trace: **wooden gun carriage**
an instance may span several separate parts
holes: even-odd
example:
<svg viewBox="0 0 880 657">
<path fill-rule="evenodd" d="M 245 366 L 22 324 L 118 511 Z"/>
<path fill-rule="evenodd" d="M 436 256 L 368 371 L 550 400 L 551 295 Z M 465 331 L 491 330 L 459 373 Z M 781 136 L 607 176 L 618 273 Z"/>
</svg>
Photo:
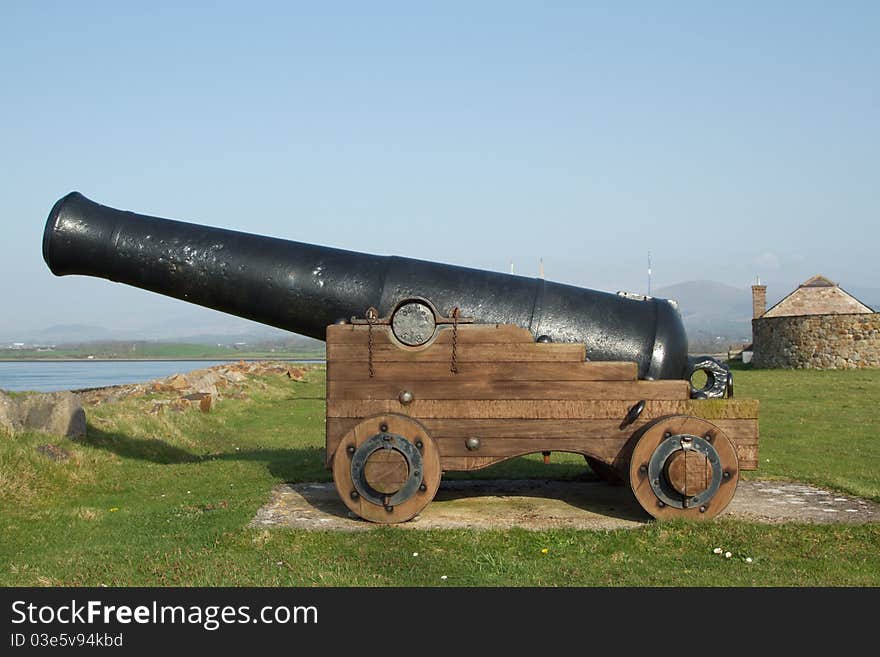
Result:
<svg viewBox="0 0 880 657">
<path fill-rule="evenodd" d="M 529 330 L 510 324 L 477 324 L 458 317 L 439 317 L 430 303 L 420 300 L 401 303 L 395 313 L 414 305 L 430 308 L 435 317 L 424 319 L 415 341 L 392 317 L 359 319 L 327 327 L 327 401 L 326 458 L 340 497 L 354 514 L 376 523 L 399 523 L 415 517 L 436 495 L 443 472 L 477 470 L 511 458 L 533 453 L 571 452 L 584 455 L 600 478 L 627 482 L 640 505 L 653 517 L 708 519 L 723 511 L 734 495 L 741 470 L 757 469 L 758 428 L 756 400 L 693 399 L 689 380 L 638 380 L 636 363 L 589 361 L 583 344 L 536 341 Z"/>
<path fill-rule="evenodd" d="M 56 202 L 48 215 L 43 235 L 43 258 L 55 275 L 96 275 L 327 341 L 327 462 L 341 497 L 353 512 L 373 522 L 394 523 L 411 519 L 435 497 L 443 471 L 476 470 L 526 453 L 563 451 L 583 454 L 599 476 L 627 481 L 640 505 L 654 517 L 710 518 L 724 510 L 734 493 L 741 470 L 757 468 L 757 402 L 731 399 L 730 371 L 712 358 L 689 359 L 684 325 L 674 301 L 629 294 L 613 294 L 549 281 L 393 256 L 366 254 L 136 214 L 102 206 L 73 191 Z M 708 373 L 707 387 L 694 391 L 689 379 L 698 369 Z M 350 317 L 375 302 L 362 320 Z"/>
</svg>

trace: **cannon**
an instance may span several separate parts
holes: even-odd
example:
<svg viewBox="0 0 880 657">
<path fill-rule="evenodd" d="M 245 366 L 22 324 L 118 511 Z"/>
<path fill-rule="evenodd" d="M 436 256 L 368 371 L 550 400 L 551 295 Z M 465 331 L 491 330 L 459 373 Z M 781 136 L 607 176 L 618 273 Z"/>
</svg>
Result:
<svg viewBox="0 0 880 657">
<path fill-rule="evenodd" d="M 740 471 L 757 468 L 758 428 L 757 401 L 734 399 L 730 370 L 712 358 L 688 358 L 686 333 L 674 301 L 622 293 L 612 294 L 548 281 L 400 257 L 371 255 L 142 215 L 102 206 L 74 192 L 56 202 L 47 218 L 42 246 L 44 260 L 55 275 L 81 274 L 120 282 L 327 341 L 326 462 L 343 502 L 360 517 L 378 523 L 399 523 L 415 517 L 434 497 L 444 471 L 476 470 L 524 454 L 562 452 L 581 453 L 600 478 L 628 483 L 640 505 L 654 518 L 714 518 L 733 498 Z M 706 373 L 703 387 L 691 383 L 696 372 Z"/>
</svg>

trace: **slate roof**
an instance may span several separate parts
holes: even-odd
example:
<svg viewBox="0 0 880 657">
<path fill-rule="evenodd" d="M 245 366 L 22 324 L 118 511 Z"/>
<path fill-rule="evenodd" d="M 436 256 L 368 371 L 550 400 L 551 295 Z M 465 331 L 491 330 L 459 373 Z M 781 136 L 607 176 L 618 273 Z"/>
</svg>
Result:
<svg viewBox="0 0 880 657">
<path fill-rule="evenodd" d="M 764 313 L 760 318 L 769 317 L 814 315 L 821 314 L 852 314 L 873 313 L 872 309 L 841 288 L 838 284 L 823 276 L 817 275 L 800 284 L 798 288 Z"/>
</svg>

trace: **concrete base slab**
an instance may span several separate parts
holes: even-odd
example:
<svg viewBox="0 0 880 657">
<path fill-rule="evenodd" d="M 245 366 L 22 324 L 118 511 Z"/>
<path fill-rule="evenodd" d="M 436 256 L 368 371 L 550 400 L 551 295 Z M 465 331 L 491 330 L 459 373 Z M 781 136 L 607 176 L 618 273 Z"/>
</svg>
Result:
<svg viewBox="0 0 880 657">
<path fill-rule="evenodd" d="M 563 528 L 598 530 L 634 528 L 652 520 L 638 505 L 627 486 L 612 486 L 598 482 L 534 480 L 449 480 L 443 482 L 435 499 L 419 516 L 396 527 L 407 529 L 507 529 L 515 527 L 531 530 Z M 740 482 L 734 500 L 723 515 L 753 521 L 770 523 L 791 522 L 880 522 L 880 504 L 827 491 L 805 484 L 758 480 Z M 281 484 L 273 490 L 271 500 L 258 511 L 250 527 L 283 527 L 306 530 L 330 530 L 353 531 L 374 529 L 381 526 L 364 521 L 351 514 L 339 498 L 332 483 Z"/>
</svg>

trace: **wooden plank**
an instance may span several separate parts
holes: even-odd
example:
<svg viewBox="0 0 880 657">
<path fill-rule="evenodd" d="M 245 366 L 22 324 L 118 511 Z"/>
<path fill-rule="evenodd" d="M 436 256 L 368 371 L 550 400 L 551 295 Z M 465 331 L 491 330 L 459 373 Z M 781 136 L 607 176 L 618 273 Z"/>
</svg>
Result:
<svg viewBox="0 0 880 657">
<path fill-rule="evenodd" d="M 444 471 L 470 471 L 482 469 L 508 459 L 500 457 L 441 457 L 441 466 Z"/>
<path fill-rule="evenodd" d="M 639 398 L 611 400 L 478 400 L 462 401 L 417 399 L 405 407 L 396 400 L 341 400 L 328 397 L 327 408 L 327 418 L 342 417 L 362 418 L 386 412 L 401 413 L 422 419 L 433 418 L 466 418 L 576 419 L 623 419 L 629 409 Z M 648 400 L 639 420 L 647 420 L 669 415 L 695 415 L 713 421 L 728 418 L 758 418 L 758 401 L 745 399 L 711 400 L 689 400 Z"/>
<path fill-rule="evenodd" d="M 546 344 L 531 342 L 529 343 L 506 343 L 458 344 L 456 358 L 458 363 L 476 363 L 502 361 L 541 362 L 581 362 L 585 360 L 585 345 L 572 343 Z M 407 362 L 412 363 L 435 362 L 451 362 L 451 345 L 442 345 L 414 348 L 404 348 L 386 344 L 373 346 L 373 361 L 375 365 L 385 362 Z M 367 349 L 365 345 L 350 344 L 327 343 L 327 359 L 339 361 L 367 361 Z"/>
<path fill-rule="evenodd" d="M 730 438 L 734 445 L 741 470 L 758 470 L 759 428 L 759 423 L 757 419 L 739 420 L 712 420 L 713 424 L 717 426 Z"/>
<path fill-rule="evenodd" d="M 395 382 L 385 381 L 348 381 L 332 380 L 327 383 L 327 397 L 336 400 L 396 400 L 402 390 L 408 390 L 419 400 L 541 400 L 545 399 L 564 400 L 568 399 L 577 400 L 590 399 L 601 400 L 639 399 L 687 400 L 690 394 L 689 382 L 674 380 L 648 382 L 644 381 L 623 382 L 617 381 L 559 381 L 555 382 L 525 381 L 450 380 L 442 381 L 428 381 L 409 378 Z"/>
<path fill-rule="evenodd" d="M 523 455 L 515 455 L 513 456 L 475 457 L 443 457 L 441 460 L 441 466 L 444 471 L 470 471 L 482 469 L 513 458 L 517 458 Z M 739 460 L 740 470 L 757 470 L 757 461 L 753 459 L 749 461 L 743 459 L 742 453 L 738 455 Z M 736 450 L 739 452 L 739 445 Z"/>
<path fill-rule="evenodd" d="M 465 449 L 465 440 L 470 437 L 487 438 L 486 442 L 513 439 L 528 439 L 533 444 L 541 439 L 576 439 L 582 441 L 612 437 L 616 439 L 627 439 L 634 430 L 628 426 L 624 431 L 619 430 L 619 420 L 536 420 L 502 419 L 479 420 L 467 419 L 431 419 L 421 421 L 432 437 L 439 440 L 449 439 L 461 443 L 461 448 L 450 452 L 460 455 L 474 455 Z M 328 422 L 328 432 L 342 436 L 362 420 L 354 418 L 330 418 Z M 486 452 L 484 447 L 478 455 L 496 455 L 493 451 Z"/>
<path fill-rule="evenodd" d="M 531 420 L 513 419 L 474 419 L 441 418 L 420 420 L 427 431 L 438 444 L 442 457 L 509 457 L 542 451 L 567 451 L 591 454 L 609 463 L 620 457 L 625 445 L 635 431 L 648 421 L 642 419 L 621 431 L 618 420 L 596 419 L 563 420 L 555 419 Z M 736 447 L 741 469 L 755 469 L 757 464 L 758 424 L 756 419 L 724 420 L 713 421 L 730 439 Z M 328 454 L 332 454 L 345 434 L 362 421 L 358 418 L 327 418 Z M 478 453 L 466 449 L 465 440 L 470 437 L 479 437 L 484 441 Z"/>
<path fill-rule="evenodd" d="M 597 436 L 570 438 L 547 437 L 521 438 L 482 437 L 482 447 L 475 453 L 481 456 L 501 456 L 522 455 L 544 451 L 554 451 L 580 453 L 585 452 L 603 459 L 612 460 L 617 456 L 628 435 L 612 438 Z M 467 450 L 461 438 L 442 437 L 437 440 L 441 456 L 466 456 L 474 453 Z"/>
<path fill-rule="evenodd" d="M 478 455 L 496 455 L 508 448 L 518 451 L 520 447 L 534 451 L 542 451 L 551 442 L 558 446 L 549 449 L 564 451 L 563 447 L 570 447 L 576 442 L 587 444 L 610 441 L 618 446 L 614 454 L 618 452 L 620 443 L 627 441 L 642 422 L 620 431 L 618 422 L 614 420 L 476 420 L 437 419 L 423 421 L 428 432 L 441 443 L 441 455 L 468 455 L 465 444 L 466 438 L 473 436 L 486 439 Z M 757 423 L 753 420 L 728 421 L 715 424 L 735 443 L 749 445 L 757 443 Z"/>
<path fill-rule="evenodd" d="M 619 438 L 628 439 L 638 427 L 646 423 L 642 421 L 620 430 L 618 420 L 559 420 L 555 419 L 535 420 L 503 419 L 464 420 L 460 419 L 433 419 L 421 421 L 433 437 L 460 439 L 463 445 L 466 438 L 473 436 L 499 438 L 526 438 L 530 439 L 551 438 L 577 438 L 589 440 L 595 438 Z M 754 420 L 713 422 L 733 440 L 738 440 L 750 437 L 756 424 Z"/>
<path fill-rule="evenodd" d="M 708 489 L 712 482 L 713 476 L 712 466 L 705 455 L 695 450 L 682 450 L 671 455 L 665 466 L 666 476 L 668 481 L 674 489 L 685 497 L 703 492 Z"/>
<path fill-rule="evenodd" d="M 488 362 L 460 364 L 458 374 L 451 372 L 449 362 L 427 362 L 418 364 L 416 372 L 411 363 L 395 362 L 383 363 L 381 367 L 374 367 L 374 377 L 370 380 L 368 363 L 364 354 L 364 361 L 345 361 L 328 363 L 328 380 L 345 380 L 398 381 L 415 375 L 425 380 L 471 380 L 476 378 L 495 381 L 504 380 L 559 381 L 636 381 L 638 372 L 637 364 L 633 362 L 606 362 L 602 361 L 568 362 Z"/>
<path fill-rule="evenodd" d="M 508 324 L 463 324 L 458 327 L 457 344 L 499 343 L 535 343 L 535 338 L 528 329 Z M 327 327 L 326 343 L 360 345 L 366 348 L 369 330 L 367 325 L 332 325 Z M 399 345 L 393 334 L 391 327 L 387 325 L 379 325 L 372 328 L 374 345 Z M 433 343 L 437 345 L 452 345 L 452 325 L 443 325 L 439 329 Z"/>
</svg>

